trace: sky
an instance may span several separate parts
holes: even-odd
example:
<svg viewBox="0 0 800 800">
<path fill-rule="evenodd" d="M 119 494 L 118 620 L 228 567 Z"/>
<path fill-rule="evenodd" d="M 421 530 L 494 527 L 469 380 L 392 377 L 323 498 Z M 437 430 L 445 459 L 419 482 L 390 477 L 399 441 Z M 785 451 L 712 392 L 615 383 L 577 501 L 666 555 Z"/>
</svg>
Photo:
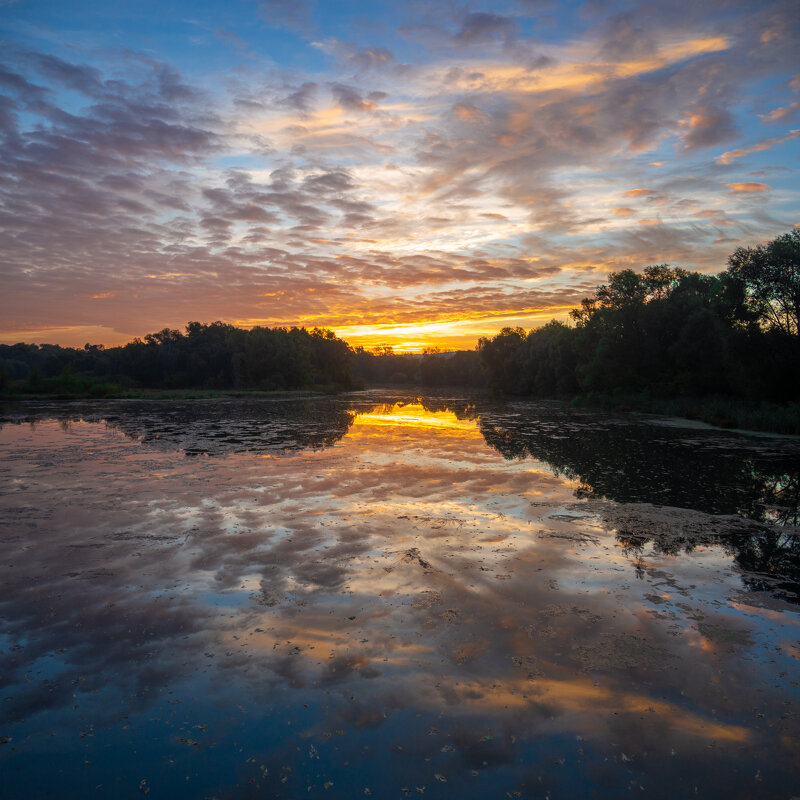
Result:
<svg viewBox="0 0 800 800">
<path fill-rule="evenodd" d="M 125 0 L 0 0 L 0 342 L 118 343 L 191 321 L 330 328 L 355 346 L 393 345 L 397 351 L 468 348 L 505 326 L 535 327 L 562 318 L 613 271 L 663 262 L 709 273 L 721 272 L 734 248 L 765 242 L 800 225 L 800 6 L 796 1 L 660 0 L 401 2 L 330 0 Z"/>
</svg>

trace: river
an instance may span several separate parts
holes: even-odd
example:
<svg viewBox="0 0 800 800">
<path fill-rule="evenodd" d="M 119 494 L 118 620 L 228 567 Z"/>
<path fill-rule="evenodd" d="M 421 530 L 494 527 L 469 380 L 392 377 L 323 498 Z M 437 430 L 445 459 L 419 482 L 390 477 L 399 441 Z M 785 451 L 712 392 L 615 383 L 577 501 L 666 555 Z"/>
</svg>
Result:
<svg viewBox="0 0 800 800">
<path fill-rule="evenodd" d="M 501 402 L 482 397 L 370 391 L 320 398 L 34 403 L 0 408 L 0 763 L 4 795 L 16 798 L 375 798 L 788 797 L 800 794 L 800 542 L 798 538 L 800 439 L 722 431 L 675 420 L 611 414 L 534 401 Z"/>
</svg>

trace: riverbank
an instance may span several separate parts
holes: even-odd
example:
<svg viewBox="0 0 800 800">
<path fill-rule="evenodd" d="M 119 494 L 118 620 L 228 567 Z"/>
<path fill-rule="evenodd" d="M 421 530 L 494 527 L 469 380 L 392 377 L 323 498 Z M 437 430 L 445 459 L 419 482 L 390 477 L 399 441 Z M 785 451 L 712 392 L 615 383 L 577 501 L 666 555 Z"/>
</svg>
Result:
<svg viewBox="0 0 800 800">
<path fill-rule="evenodd" d="M 0 392 L 0 402 L 22 402 L 34 400 L 53 400 L 57 401 L 130 399 L 139 400 L 183 400 L 235 398 L 272 399 L 285 399 L 337 394 L 344 391 L 350 391 L 361 387 L 345 388 L 335 384 L 311 387 L 307 389 L 287 390 L 202 389 L 123 389 L 113 386 L 107 388 L 94 386 L 85 391 L 58 391 L 37 393 L 20 391 L 8 391 Z"/>
<path fill-rule="evenodd" d="M 703 422 L 720 428 L 794 435 L 800 435 L 800 403 L 789 403 L 785 405 L 764 401 L 750 402 L 739 399 L 722 397 L 692 398 L 654 398 L 641 395 L 618 395 L 610 396 L 589 394 L 574 396 L 570 402 L 575 406 L 600 408 L 618 411 L 652 414 Z"/>
</svg>

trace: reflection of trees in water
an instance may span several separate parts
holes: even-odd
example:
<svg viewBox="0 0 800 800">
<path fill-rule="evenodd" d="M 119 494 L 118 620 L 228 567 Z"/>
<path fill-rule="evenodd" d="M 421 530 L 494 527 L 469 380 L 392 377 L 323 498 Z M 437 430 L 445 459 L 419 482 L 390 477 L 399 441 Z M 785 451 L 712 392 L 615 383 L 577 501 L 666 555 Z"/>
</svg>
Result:
<svg viewBox="0 0 800 800">
<path fill-rule="evenodd" d="M 779 529 L 773 529 L 752 535 L 735 534 L 725 544 L 726 549 L 735 557 L 737 563 L 746 573 L 743 577 L 744 584 L 753 591 L 779 591 L 788 599 L 800 603 L 800 537 Z"/>
<path fill-rule="evenodd" d="M 432 413 L 451 412 L 459 421 L 476 419 L 480 413 L 478 407 L 473 399 L 465 398 L 427 396 L 420 398 L 419 401 L 426 412 Z"/>
<path fill-rule="evenodd" d="M 657 536 L 622 530 L 617 535 L 621 544 L 634 559 L 650 541 L 657 552 L 676 555 L 701 545 L 722 544 L 745 573 L 743 581 L 751 590 L 778 591 L 788 599 L 800 596 L 800 538 L 786 527 L 797 525 L 800 518 L 800 448 L 796 441 L 747 439 L 725 432 L 669 428 L 544 405 L 524 417 L 494 412 L 482 415 L 479 426 L 486 441 L 508 459 L 534 458 L 579 484 L 578 497 L 609 499 L 619 503 L 642 503 L 698 510 L 714 514 L 735 514 L 755 521 L 749 532 L 732 532 L 721 541 L 718 535 Z"/>
<path fill-rule="evenodd" d="M 639 578 L 646 572 L 644 554 L 645 546 L 650 544 L 656 553 L 675 556 L 684 553 L 689 553 L 701 546 L 721 546 L 727 554 L 731 556 L 742 571 L 741 579 L 746 587 L 752 591 L 768 592 L 789 602 L 800 603 L 800 539 L 795 533 L 770 525 L 754 525 L 750 532 L 735 532 L 727 534 L 722 538 L 713 534 L 699 534 L 677 537 L 642 534 L 628 531 L 617 531 L 616 537 L 626 554 L 630 558 Z"/>
<path fill-rule="evenodd" d="M 244 452 L 263 453 L 310 448 L 317 449 L 332 446 L 346 435 L 356 415 L 345 406 L 327 398 L 293 400 L 267 401 L 229 400 L 168 402 L 160 401 L 134 401 L 101 406 L 76 404 L 65 409 L 44 408 L 37 414 L 25 416 L 25 422 L 56 417 L 64 424 L 75 421 L 100 422 L 132 439 L 165 450 L 176 450 L 191 455 L 218 455 Z"/>
<path fill-rule="evenodd" d="M 800 443 L 792 440 L 746 438 L 733 433 L 657 426 L 629 417 L 612 416 L 555 403 L 494 404 L 457 398 L 431 397 L 420 401 L 428 412 L 450 411 L 459 419 L 476 419 L 485 441 L 507 459 L 532 458 L 579 485 L 575 495 L 584 499 L 605 498 L 620 503 L 645 503 L 697 510 L 713 514 L 734 514 L 755 521 L 747 532 L 732 532 L 721 540 L 718 533 L 677 536 L 644 535 L 635 531 L 618 531 L 618 541 L 635 560 L 649 541 L 657 552 L 669 555 L 692 552 L 698 546 L 722 545 L 745 573 L 743 581 L 752 591 L 777 591 L 788 600 L 800 599 L 800 537 L 786 528 L 800 524 Z"/>
<path fill-rule="evenodd" d="M 800 445 L 793 440 L 749 439 L 727 432 L 660 427 L 628 417 L 608 416 L 555 403 L 495 404 L 459 398 L 431 397 L 420 400 L 429 412 L 450 411 L 459 419 L 476 419 L 486 442 L 508 459 L 536 459 L 557 473 L 579 484 L 576 495 L 582 498 L 605 498 L 620 503 L 646 503 L 692 509 L 714 514 L 736 514 L 764 524 L 754 524 L 749 532 L 731 533 L 721 543 L 746 573 L 742 581 L 752 590 L 767 590 L 800 597 L 800 538 L 783 527 L 800 525 Z M 720 545 L 719 534 L 662 537 L 619 530 L 617 538 L 631 556 L 641 555 L 649 541 L 657 551 L 669 555 L 690 552 L 700 545 Z"/>
<path fill-rule="evenodd" d="M 773 476 L 755 475 L 755 482 L 761 497 L 759 503 L 764 509 L 766 518 L 782 525 L 800 525 L 800 475 L 797 471 L 793 474 L 787 473 Z"/>
<path fill-rule="evenodd" d="M 533 458 L 546 464 L 557 473 L 579 483 L 579 497 L 606 498 L 622 503 L 644 502 L 693 509 L 716 514 L 736 514 L 753 519 L 796 525 L 800 512 L 798 484 L 800 477 L 800 447 L 795 441 L 750 439 L 725 432 L 661 427 L 632 420 L 539 404 L 526 415 L 490 412 L 481 416 L 480 429 L 486 441 L 508 459 Z"/>
<path fill-rule="evenodd" d="M 344 437 L 356 416 L 342 406 L 323 401 L 293 400 L 262 403 L 236 401 L 206 404 L 186 403 L 175 407 L 167 413 L 162 409 L 151 415 L 134 412 L 114 417 L 105 417 L 108 424 L 137 440 L 184 451 L 188 454 L 221 454 L 243 452 L 263 453 L 284 450 L 317 449 L 331 446 Z"/>
</svg>

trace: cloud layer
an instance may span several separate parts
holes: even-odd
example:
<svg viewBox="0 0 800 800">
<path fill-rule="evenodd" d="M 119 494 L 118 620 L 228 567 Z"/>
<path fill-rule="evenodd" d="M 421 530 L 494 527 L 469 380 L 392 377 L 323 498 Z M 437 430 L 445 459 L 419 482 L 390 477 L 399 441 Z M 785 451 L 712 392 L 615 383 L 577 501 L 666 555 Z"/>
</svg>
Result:
<svg viewBox="0 0 800 800">
<path fill-rule="evenodd" d="M 132 32 L 113 45 L 91 30 L 74 46 L 53 21 L 46 33 L 14 19 L 5 33 L 0 78 L 0 258 L 4 287 L 0 300 L 1 339 L 70 340 L 70 332 L 111 342 L 192 319 L 341 328 L 367 344 L 377 341 L 363 325 L 382 325 L 383 339 L 400 343 L 413 323 L 446 325 L 438 343 L 467 345 L 510 319 L 529 326 L 579 301 L 610 270 L 666 261 L 702 270 L 719 271 L 734 246 L 769 239 L 798 222 L 796 142 L 800 84 L 795 61 L 800 31 L 793 3 L 687 6 L 640 4 L 624 12 L 587 4 L 560 17 L 545 5 L 520 3 L 503 10 L 441 4 L 377 5 L 371 18 L 339 18 L 316 6 L 266 2 L 245 5 L 229 30 L 220 18 L 173 20 L 179 33 L 160 48 L 146 47 L 144 34 Z"/>
</svg>

